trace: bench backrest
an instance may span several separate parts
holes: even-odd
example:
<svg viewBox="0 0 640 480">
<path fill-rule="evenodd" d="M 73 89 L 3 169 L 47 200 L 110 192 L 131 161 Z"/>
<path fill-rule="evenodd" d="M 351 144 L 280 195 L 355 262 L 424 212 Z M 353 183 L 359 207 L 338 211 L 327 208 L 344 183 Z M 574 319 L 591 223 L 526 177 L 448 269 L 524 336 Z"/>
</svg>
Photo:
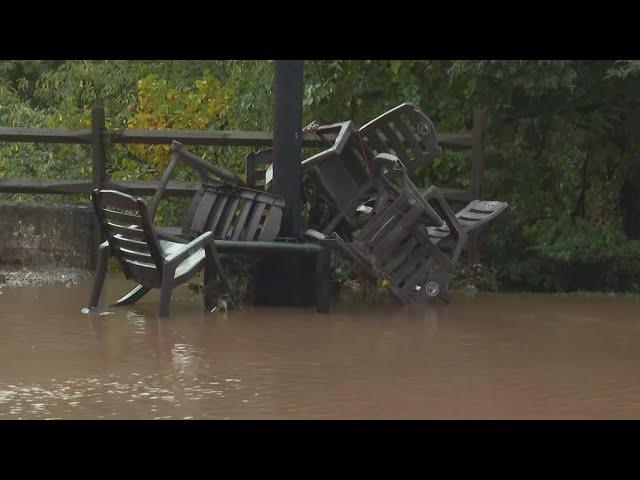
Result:
<svg viewBox="0 0 640 480">
<path fill-rule="evenodd" d="M 162 252 L 152 224 L 146 204 L 143 200 L 114 190 L 95 190 L 91 193 L 95 212 L 97 216 L 103 236 L 109 243 L 111 254 L 117 258 L 121 265 L 126 277 L 149 287 L 155 288 L 160 285 L 162 270 Z"/>
<path fill-rule="evenodd" d="M 265 192 L 229 185 L 203 184 L 201 189 L 196 193 L 184 216 L 182 235 L 188 238 L 194 238 L 204 232 L 211 231 L 216 239 L 240 241 L 274 241 L 279 233 L 284 205 L 284 199 Z"/>
<path fill-rule="evenodd" d="M 431 121 L 416 105 L 409 103 L 404 103 L 384 113 L 361 127 L 359 131 L 362 138 L 367 147 L 376 154 L 381 153 L 391 153 L 397 156 L 404 164 L 410 170 L 419 165 L 424 165 L 440 154 L 435 128 Z"/>
</svg>

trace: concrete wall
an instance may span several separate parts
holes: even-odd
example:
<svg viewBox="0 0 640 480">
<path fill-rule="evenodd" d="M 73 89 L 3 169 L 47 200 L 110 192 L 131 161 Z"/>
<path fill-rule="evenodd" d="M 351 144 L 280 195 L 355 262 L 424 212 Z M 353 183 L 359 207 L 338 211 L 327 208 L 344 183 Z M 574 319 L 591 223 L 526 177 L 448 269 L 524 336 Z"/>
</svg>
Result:
<svg viewBox="0 0 640 480">
<path fill-rule="evenodd" d="M 0 264 L 31 266 L 54 266 L 93 269 L 95 262 L 95 227 L 93 210 L 89 204 L 79 203 L 39 203 L 0 201 Z"/>
</svg>

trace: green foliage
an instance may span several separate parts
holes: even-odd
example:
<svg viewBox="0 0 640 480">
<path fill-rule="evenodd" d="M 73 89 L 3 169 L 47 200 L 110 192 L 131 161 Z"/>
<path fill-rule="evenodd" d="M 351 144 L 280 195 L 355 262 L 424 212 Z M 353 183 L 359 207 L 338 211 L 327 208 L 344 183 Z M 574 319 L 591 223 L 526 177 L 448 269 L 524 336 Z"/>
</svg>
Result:
<svg viewBox="0 0 640 480">
<path fill-rule="evenodd" d="M 526 236 L 507 229 L 506 234 L 511 234 L 507 245 L 500 245 L 504 250 L 495 250 L 496 255 L 492 259 L 500 265 L 496 271 L 498 284 L 512 290 L 555 292 L 568 292 L 584 290 L 627 292 L 638 292 L 640 288 L 640 240 L 628 240 L 622 232 L 610 226 L 592 224 L 581 218 L 573 220 L 569 216 L 555 221 L 545 221 L 546 228 L 540 228 L 539 234 Z M 496 245 L 490 245 L 495 249 Z"/>
<path fill-rule="evenodd" d="M 640 240 L 628 241 L 620 231 L 604 226 L 595 226 L 583 220 L 574 222 L 566 221 L 552 225 L 540 238 L 540 243 L 531 249 L 540 259 L 541 270 L 546 274 L 545 285 L 546 289 L 557 291 L 594 290 L 603 291 L 625 291 L 638 292 L 640 287 Z"/>
<path fill-rule="evenodd" d="M 484 291 L 497 292 L 500 286 L 498 278 L 498 273 L 495 267 L 492 265 L 474 264 L 476 265 L 461 264 L 455 273 L 450 289 L 453 290 L 463 290 L 467 288 L 472 288 Z"/>
</svg>

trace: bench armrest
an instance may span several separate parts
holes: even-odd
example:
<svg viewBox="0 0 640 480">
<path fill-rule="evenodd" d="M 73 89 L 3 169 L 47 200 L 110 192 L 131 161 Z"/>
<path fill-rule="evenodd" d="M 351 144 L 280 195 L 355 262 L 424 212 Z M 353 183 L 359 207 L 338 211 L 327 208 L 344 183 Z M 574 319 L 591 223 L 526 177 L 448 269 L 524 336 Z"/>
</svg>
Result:
<svg viewBox="0 0 640 480">
<path fill-rule="evenodd" d="M 175 252 L 164 259 L 164 263 L 169 265 L 178 264 L 187 258 L 188 258 L 191 253 L 191 250 L 197 247 L 201 247 L 201 246 L 209 241 L 215 250 L 215 244 L 212 232 L 209 231 L 204 233 L 189 243 L 182 246 Z"/>
</svg>

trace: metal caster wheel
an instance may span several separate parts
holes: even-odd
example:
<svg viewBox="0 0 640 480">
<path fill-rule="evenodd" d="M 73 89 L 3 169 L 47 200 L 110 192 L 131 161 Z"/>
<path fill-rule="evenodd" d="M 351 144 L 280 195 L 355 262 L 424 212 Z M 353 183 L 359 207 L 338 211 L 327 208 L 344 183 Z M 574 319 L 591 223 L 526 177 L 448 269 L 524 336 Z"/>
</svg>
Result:
<svg viewBox="0 0 640 480">
<path fill-rule="evenodd" d="M 439 295 L 440 291 L 440 287 L 438 283 L 434 281 L 429 281 L 425 286 L 425 292 L 427 296 L 432 297 L 436 297 Z"/>
</svg>

